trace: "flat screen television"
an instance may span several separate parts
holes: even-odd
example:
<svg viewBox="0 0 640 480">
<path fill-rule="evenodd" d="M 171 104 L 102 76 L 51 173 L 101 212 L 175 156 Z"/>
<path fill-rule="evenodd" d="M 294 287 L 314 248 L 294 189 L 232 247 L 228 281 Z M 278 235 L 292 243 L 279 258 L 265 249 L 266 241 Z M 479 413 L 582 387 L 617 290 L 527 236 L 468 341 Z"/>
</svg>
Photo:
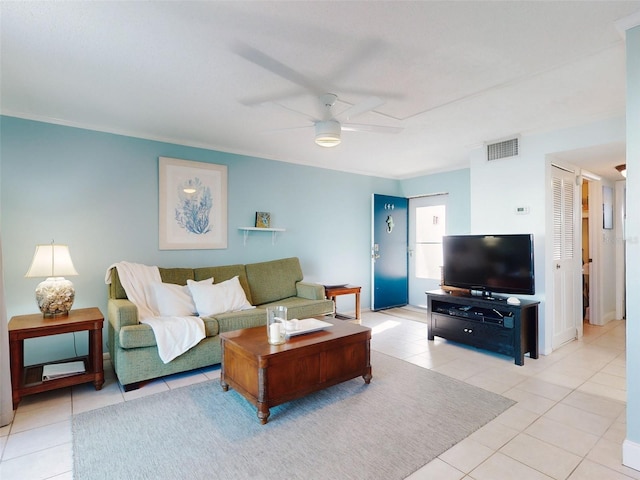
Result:
<svg viewBox="0 0 640 480">
<path fill-rule="evenodd" d="M 497 234 L 495 235 L 451 235 L 443 237 L 443 283 L 447 286 L 463 288 L 486 297 L 491 297 L 492 293 L 519 294 L 531 295 L 535 294 L 533 234 Z"/>
</svg>

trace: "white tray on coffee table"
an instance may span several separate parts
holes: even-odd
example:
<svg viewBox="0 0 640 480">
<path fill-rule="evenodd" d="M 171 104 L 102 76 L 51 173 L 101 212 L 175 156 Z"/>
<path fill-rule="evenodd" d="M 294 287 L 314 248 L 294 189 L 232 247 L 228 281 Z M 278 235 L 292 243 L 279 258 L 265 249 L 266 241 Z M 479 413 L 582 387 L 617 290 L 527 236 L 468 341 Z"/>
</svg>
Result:
<svg viewBox="0 0 640 480">
<path fill-rule="evenodd" d="M 287 329 L 286 334 L 289 336 L 295 336 L 323 330 L 332 326 L 331 323 L 320 320 L 313 318 L 307 318 L 298 320 L 296 329 L 292 330 Z"/>
</svg>

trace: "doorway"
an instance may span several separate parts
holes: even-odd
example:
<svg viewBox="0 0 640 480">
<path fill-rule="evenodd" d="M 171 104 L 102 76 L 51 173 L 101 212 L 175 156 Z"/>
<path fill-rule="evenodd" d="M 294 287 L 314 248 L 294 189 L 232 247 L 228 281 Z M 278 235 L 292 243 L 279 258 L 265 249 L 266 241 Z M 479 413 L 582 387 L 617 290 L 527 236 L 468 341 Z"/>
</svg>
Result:
<svg viewBox="0 0 640 480">
<path fill-rule="evenodd" d="M 372 195 L 372 223 L 371 270 L 372 274 L 371 291 L 371 309 L 374 311 L 407 305 L 408 300 L 408 251 L 407 247 L 408 223 L 408 202 L 407 198 L 376 194 Z"/>
<path fill-rule="evenodd" d="M 603 238 L 609 230 L 605 230 L 605 218 L 603 206 L 603 183 L 600 177 L 582 169 L 581 175 L 582 179 L 581 198 L 581 239 L 582 256 L 581 260 L 582 296 L 583 312 L 581 325 L 587 323 L 594 325 L 602 325 L 606 323 L 604 317 L 602 291 L 602 281 L 603 269 L 609 269 L 602 264 L 603 254 Z"/>
<path fill-rule="evenodd" d="M 582 243 L 583 255 L 582 276 L 584 285 L 583 302 L 588 304 L 583 316 L 583 323 L 594 325 L 604 325 L 612 320 L 625 318 L 625 292 L 624 277 L 625 273 L 624 240 L 624 210 L 625 198 L 624 193 L 625 181 L 619 181 L 612 185 L 592 173 L 582 170 Z"/>
<path fill-rule="evenodd" d="M 438 289 L 441 283 L 442 253 L 442 239 L 446 232 L 446 194 L 436 194 L 409 198 L 409 305 L 427 309 L 426 291 Z"/>
<path fill-rule="evenodd" d="M 588 323 L 590 315 L 590 275 L 590 265 L 592 261 L 590 254 L 590 240 L 589 217 L 589 180 L 583 177 L 583 181 L 581 191 L 581 238 L 582 247 L 581 251 L 582 255 L 582 313 L 583 323 Z"/>
</svg>

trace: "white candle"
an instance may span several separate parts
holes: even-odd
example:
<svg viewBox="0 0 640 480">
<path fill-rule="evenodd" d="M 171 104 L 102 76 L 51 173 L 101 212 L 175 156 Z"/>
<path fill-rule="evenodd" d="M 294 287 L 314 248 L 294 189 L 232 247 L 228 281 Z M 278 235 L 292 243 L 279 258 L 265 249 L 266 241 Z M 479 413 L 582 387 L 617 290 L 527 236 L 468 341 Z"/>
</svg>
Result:
<svg viewBox="0 0 640 480">
<path fill-rule="evenodd" d="M 274 323 L 270 325 L 269 330 L 269 337 L 271 342 L 279 342 L 280 340 L 280 323 Z"/>
</svg>

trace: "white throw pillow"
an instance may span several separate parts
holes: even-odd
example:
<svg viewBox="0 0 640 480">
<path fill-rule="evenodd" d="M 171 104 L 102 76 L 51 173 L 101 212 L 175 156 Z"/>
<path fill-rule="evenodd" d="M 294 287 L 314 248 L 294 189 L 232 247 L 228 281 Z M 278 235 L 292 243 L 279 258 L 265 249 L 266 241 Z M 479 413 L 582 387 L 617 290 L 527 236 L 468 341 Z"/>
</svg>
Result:
<svg viewBox="0 0 640 480">
<path fill-rule="evenodd" d="M 247 300 L 244 290 L 240 284 L 238 276 L 218 284 L 208 285 L 199 284 L 192 281 L 187 282 L 199 316 L 204 317 L 232 311 L 248 309 L 253 307 Z"/>
<path fill-rule="evenodd" d="M 157 312 L 161 316 L 195 316 L 197 312 L 189 287 L 168 283 L 156 283 L 151 286 Z M 204 285 L 211 285 L 214 278 L 210 278 L 196 283 Z"/>
</svg>

